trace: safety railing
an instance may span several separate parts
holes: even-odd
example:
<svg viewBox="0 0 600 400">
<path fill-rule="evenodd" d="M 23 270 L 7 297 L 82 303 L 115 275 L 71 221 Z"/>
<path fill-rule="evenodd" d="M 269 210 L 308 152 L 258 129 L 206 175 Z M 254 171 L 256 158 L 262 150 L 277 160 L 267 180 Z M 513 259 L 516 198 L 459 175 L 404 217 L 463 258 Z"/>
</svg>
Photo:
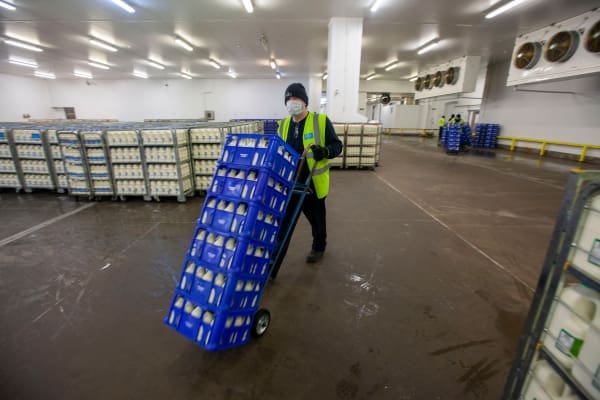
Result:
<svg viewBox="0 0 600 400">
<path fill-rule="evenodd" d="M 516 147 L 517 143 L 522 142 L 540 144 L 539 155 L 540 157 L 545 155 L 547 146 L 555 146 L 574 147 L 581 148 L 581 154 L 580 152 L 579 162 L 584 162 L 588 150 L 600 150 L 600 145 L 586 144 L 570 142 L 550 140 L 529 138 L 515 137 L 503 136 L 499 136 L 498 140 L 510 141 L 511 142 L 509 150 L 514 151 Z"/>
<path fill-rule="evenodd" d="M 404 134 L 409 133 L 418 134 L 422 136 L 431 136 L 439 130 L 434 129 L 412 128 L 384 128 L 383 131 L 384 134 L 390 136 L 394 134 Z"/>
</svg>

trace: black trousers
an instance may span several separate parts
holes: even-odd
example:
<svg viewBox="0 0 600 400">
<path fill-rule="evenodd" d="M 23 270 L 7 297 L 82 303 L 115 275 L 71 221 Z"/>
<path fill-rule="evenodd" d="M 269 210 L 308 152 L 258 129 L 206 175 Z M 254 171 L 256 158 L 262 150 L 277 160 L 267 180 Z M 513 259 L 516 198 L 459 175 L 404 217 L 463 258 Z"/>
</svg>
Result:
<svg viewBox="0 0 600 400">
<path fill-rule="evenodd" d="M 441 142 L 443 127 L 439 127 L 438 142 Z"/>
<path fill-rule="evenodd" d="M 317 198 L 316 194 L 306 194 L 302 207 L 302 211 L 311 225 L 313 241 L 312 246 L 312 250 L 317 251 L 325 251 L 327 235 L 326 226 L 326 213 L 325 198 L 321 199 Z M 294 230 L 299 218 L 299 214 L 294 218 L 294 212 L 300 199 L 300 194 L 293 193 L 281 226 L 278 238 L 278 242 L 281 249 L 280 255 L 272 267 L 272 276 L 274 279 L 287 252 L 292 236 Z M 284 237 L 287 229 L 291 229 L 291 233 L 284 243 Z"/>
</svg>

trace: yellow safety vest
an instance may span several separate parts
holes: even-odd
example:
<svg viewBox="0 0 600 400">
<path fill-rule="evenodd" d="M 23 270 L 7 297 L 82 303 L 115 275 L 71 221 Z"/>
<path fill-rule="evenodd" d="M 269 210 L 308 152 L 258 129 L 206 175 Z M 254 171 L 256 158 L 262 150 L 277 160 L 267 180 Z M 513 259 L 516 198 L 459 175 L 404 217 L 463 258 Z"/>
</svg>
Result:
<svg viewBox="0 0 600 400">
<path fill-rule="evenodd" d="M 317 113 L 309 112 L 306 118 L 303 133 L 303 145 L 305 149 L 314 144 L 321 146 L 325 146 L 326 115 Z M 317 198 L 321 199 L 327 196 L 329 191 L 329 183 L 330 179 L 329 170 L 329 161 L 326 157 L 322 161 L 315 162 L 313 154 L 311 150 L 307 155 L 307 165 L 312 174 L 312 180 L 316 192 Z M 278 129 L 278 134 L 283 140 L 287 142 L 288 133 L 292 117 L 290 116 L 280 122 Z"/>
<path fill-rule="evenodd" d="M 440 118 L 439 123 L 439 127 L 443 127 L 445 124 L 446 120 L 444 118 Z"/>
</svg>

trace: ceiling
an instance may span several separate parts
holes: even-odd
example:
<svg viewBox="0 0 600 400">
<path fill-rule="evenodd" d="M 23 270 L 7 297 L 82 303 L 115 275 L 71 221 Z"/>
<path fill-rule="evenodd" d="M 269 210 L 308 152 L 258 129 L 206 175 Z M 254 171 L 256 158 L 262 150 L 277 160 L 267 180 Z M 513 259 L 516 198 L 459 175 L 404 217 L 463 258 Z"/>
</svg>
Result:
<svg viewBox="0 0 600 400">
<path fill-rule="evenodd" d="M 130 79 L 134 69 L 145 72 L 152 78 L 177 78 L 182 70 L 197 78 L 228 78 L 226 73 L 231 69 L 241 78 L 262 78 L 275 79 L 274 71 L 269 67 L 269 56 L 275 56 L 283 78 L 303 78 L 320 75 L 327 69 L 328 22 L 331 17 L 364 17 L 361 74 L 380 73 L 376 79 L 406 79 L 425 66 L 440 63 L 464 55 L 481 55 L 485 62 L 495 62 L 511 56 L 515 36 L 579 14 L 599 6 L 599 0 L 531 0 L 493 19 L 485 20 L 485 14 L 508 0 L 382 0 L 376 14 L 368 11 L 374 0 L 254 0 L 254 13 L 248 14 L 239 0 L 125 0 L 137 10 L 131 15 L 108 0 L 4 0 L 18 7 L 15 12 L 0 8 L 0 23 L 4 38 L 11 37 L 38 44 L 45 51 L 38 53 L 12 47 L 0 40 L 0 72 L 26 76 L 32 76 L 32 70 L 8 63 L 9 56 L 37 61 L 40 71 L 55 73 L 58 78 L 73 78 L 74 69 L 93 73 L 96 79 Z M 94 47 L 88 41 L 91 35 L 116 45 L 118 51 L 114 53 Z M 442 39 L 436 49 L 423 55 L 417 55 L 417 49 L 436 36 Z M 196 48 L 190 53 L 175 44 L 174 34 L 182 36 Z M 107 72 L 87 65 L 90 58 L 112 66 Z M 165 64 L 165 70 L 157 70 L 146 64 L 149 59 Z M 396 60 L 404 62 L 395 69 L 384 73 L 382 68 Z M 223 65 L 219 71 L 207 62 L 211 57 Z M 264 46 L 259 39 L 263 34 L 268 43 Z"/>
</svg>

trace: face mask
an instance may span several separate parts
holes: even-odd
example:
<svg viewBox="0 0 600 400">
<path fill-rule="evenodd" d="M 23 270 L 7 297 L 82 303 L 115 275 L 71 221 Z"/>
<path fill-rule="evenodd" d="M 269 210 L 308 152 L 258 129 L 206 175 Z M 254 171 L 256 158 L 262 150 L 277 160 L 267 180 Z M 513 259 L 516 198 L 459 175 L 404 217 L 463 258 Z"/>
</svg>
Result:
<svg viewBox="0 0 600 400">
<path fill-rule="evenodd" d="M 290 100 L 286 103 L 286 107 L 289 114 L 293 116 L 296 116 L 302 113 L 304 108 L 304 104 L 301 101 L 297 100 Z"/>
</svg>

